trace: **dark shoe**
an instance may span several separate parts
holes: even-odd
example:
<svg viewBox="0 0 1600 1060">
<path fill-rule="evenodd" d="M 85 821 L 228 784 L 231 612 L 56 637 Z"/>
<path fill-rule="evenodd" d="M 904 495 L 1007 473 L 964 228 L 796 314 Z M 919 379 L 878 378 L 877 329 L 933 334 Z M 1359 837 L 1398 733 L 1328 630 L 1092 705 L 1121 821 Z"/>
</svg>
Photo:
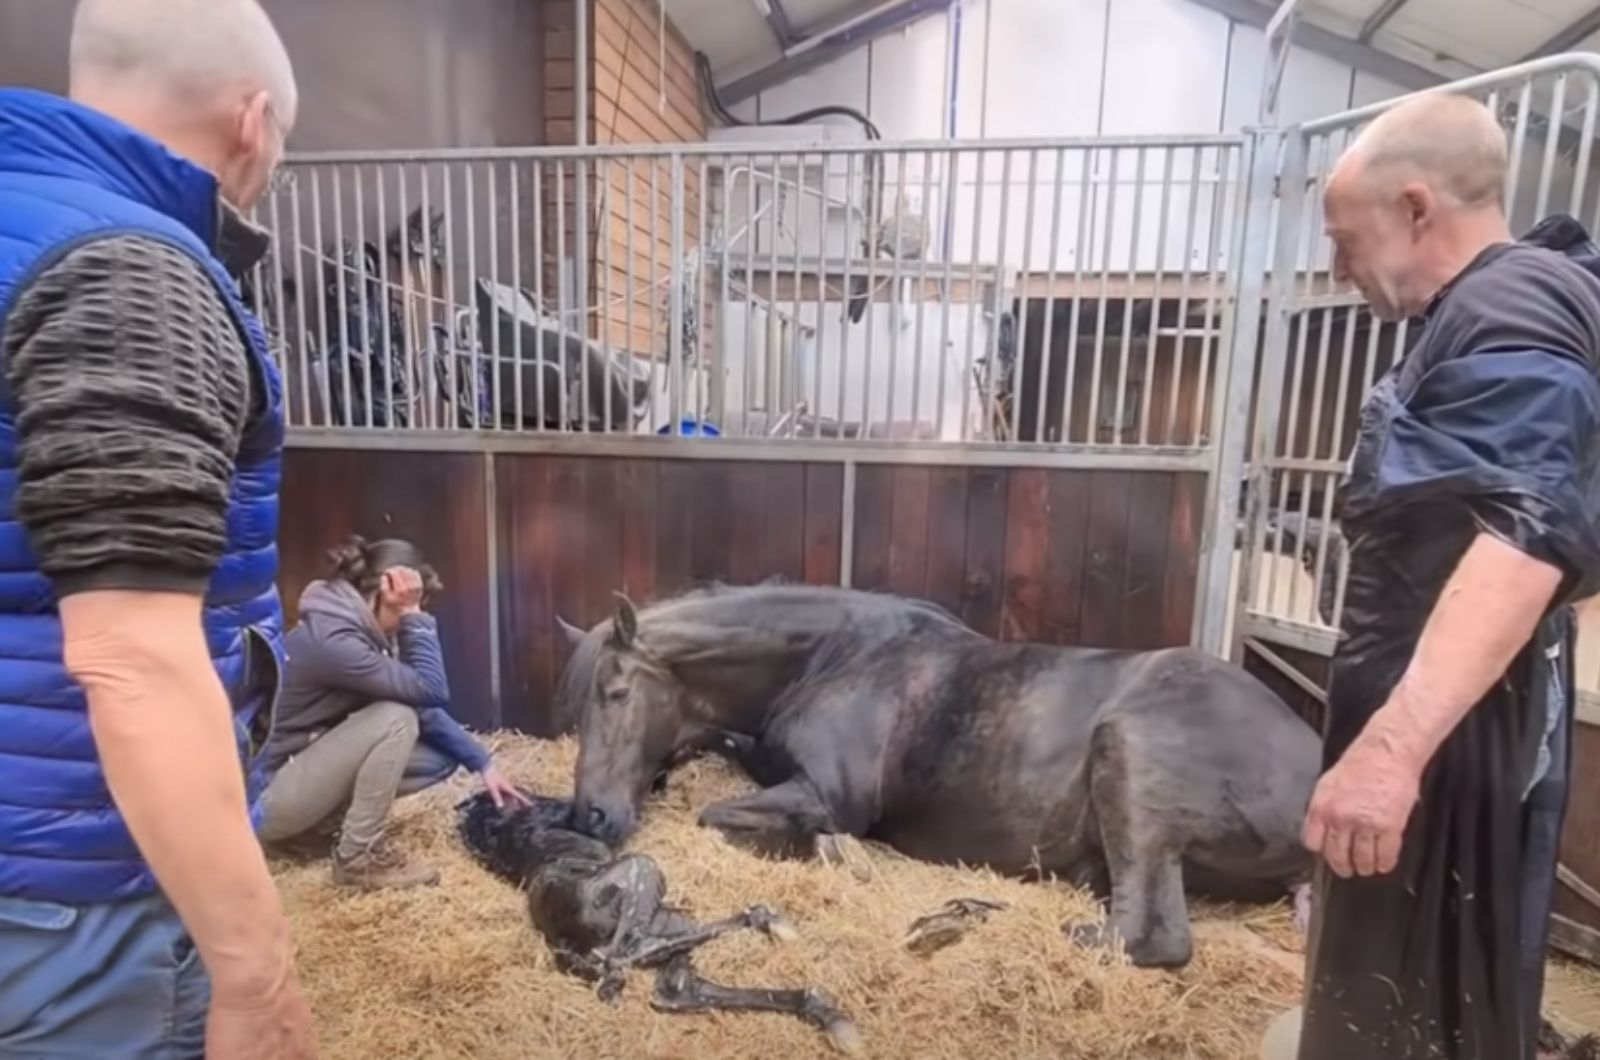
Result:
<svg viewBox="0 0 1600 1060">
<path fill-rule="evenodd" d="M 366 891 L 384 889 L 406 889 L 436 885 L 440 879 L 438 869 L 413 861 L 383 837 L 366 849 L 354 855 L 347 855 L 339 851 L 334 852 L 332 873 L 334 885 Z"/>
</svg>

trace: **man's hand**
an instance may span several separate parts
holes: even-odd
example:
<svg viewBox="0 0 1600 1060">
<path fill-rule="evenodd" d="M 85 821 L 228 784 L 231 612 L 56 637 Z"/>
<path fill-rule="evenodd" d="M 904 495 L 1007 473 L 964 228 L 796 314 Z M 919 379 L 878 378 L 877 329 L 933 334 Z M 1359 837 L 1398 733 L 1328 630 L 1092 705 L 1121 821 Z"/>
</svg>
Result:
<svg viewBox="0 0 1600 1060">
<path fill-rule="evenodd" d="M 207 1024 L 206 1060 L 312 1060 L 316 1055 L 310 1012 L 300 993 L 291 965 L 286 965 L 284 977 L 264 995 L 233 994 L 224 984 L 216 983 Z"/>
<path fill-rule="evenodd" d="M 379 599 L 380 605 L 395 614 L 404 615 L 420 612 L 423 596 L 423 583 L 419 572 L 407 567 L 394 567 L 385 571 Z"/>
<path fill-rule="evenodd" d="M 1308 849 L 1324 858 L 1339 877 L 1383 875 L 1393 871 L 1398 863 L 1405 829 L 1419 795 L 1421 770 L 1410 755 L 1369 726 L 1332 769 L 1321 778 L 1311 801 L 1302 837 Z"/>
<path fill-rule="evenodd" d="M 1410 664 L 1382 707 L 1314 791 L 1303 833 L 1305 846 L 1323 857 L 1338 876 L 1386 874 L 1397 866 L 1405 828 L 1419 795 L 1422 772 L 1460 721 L 1504 674 L 1513 659 L 1529 641 L 1560 584 L 1562 571 L 1485 532 L 1478 535 L 1444 587 L 1424 628 Z"/>
<path fill-rule="evenodd" d="M 245 786 L 228 698 L 210 659 L 201 625 L 200 597 L 182 593 L 99 591 L 68 595 L 61 600 L 65 662 L 88 696 L 90 725 L 110 791 L 146 861 L 192 937 L 213 983 L 208 1055 L 215 1060 L 248 1060 L 285 1057 L 297 1060 L 312 1056 L 310 1021 L 295 981 L 290 929 L 260 845 L 250 827 Z"/>
<path fill-rule="evenodd" d="M 480 773 L 486 790 L 497 808 L 504 810 L 508 804 L 531 805 L 530 800 L 508 779 L 501 773 L 495 765 L 491 764 Z"/>
</svg>

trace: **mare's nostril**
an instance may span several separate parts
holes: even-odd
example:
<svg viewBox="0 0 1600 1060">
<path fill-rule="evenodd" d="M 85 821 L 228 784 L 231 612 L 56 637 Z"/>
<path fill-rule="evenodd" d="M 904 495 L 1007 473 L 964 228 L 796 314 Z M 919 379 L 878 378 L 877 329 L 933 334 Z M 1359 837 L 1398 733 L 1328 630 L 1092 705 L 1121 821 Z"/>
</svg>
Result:
<svg viewBox="0 0 1600 1060">
<path fill-rule="evenodd" d="M 588 811 L 586 823 L 587 831 L 592 835 L 598 836 L 604 828 L 608 820 L 608 815 L 600 806 L 591 806 Z"/>
</svg>

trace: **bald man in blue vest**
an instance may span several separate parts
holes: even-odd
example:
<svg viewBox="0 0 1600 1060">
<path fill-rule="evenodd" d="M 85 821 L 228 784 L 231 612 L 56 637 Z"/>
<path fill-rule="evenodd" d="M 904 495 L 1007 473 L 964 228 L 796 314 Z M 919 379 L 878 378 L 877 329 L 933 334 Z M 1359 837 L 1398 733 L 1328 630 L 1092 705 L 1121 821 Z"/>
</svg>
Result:
<svg viewBox="0 0 1600 1060">
<path fill-rule="evenodd" d="M 283 624 L 275 587 L 282 389 L 261 328 L 241 303 L 236 279 L 265 253 L 266 238 L 242 217 L 264 193 L 296 115 L 296 84 L 284 46 L 255 0 L 81 0 L 72 37 L 70 100 L 22 90 L 0 90 L 0 708 L 0 1056 L 294 1058 L 312 1056 L 310 1019 L 297 987 L 287 922 L 251 823 L 256 787 L 245 766 L 270 723 Z"/>
</svg>

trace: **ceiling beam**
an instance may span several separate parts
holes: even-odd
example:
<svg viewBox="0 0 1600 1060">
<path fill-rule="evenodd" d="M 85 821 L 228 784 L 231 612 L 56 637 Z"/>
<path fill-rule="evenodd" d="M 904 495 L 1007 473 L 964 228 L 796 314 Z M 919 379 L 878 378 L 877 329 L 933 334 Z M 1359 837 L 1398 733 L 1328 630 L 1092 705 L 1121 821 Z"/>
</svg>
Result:
<svg viewBox="0 0 1600 1060">
<path fill-rule="evenodd" d="M 1380 7 L 1363 23 L 1358 33 L 1357 40 L 1363 44 L 1369 44 L 1383 27 L 1406 6 L 1409 0 L 1384 0 Z"/>
<path fill-rule="evenodd" d="M 733 106 L 777 85 L 834 61 L 888 34 L 907 27 L 925 18 L 948 10 L 958 0 L 895 0 L 851 15 L 829 28 L 820 29 L 786 50 L 783 57 L 764 67 L 718 88 L 718 92 L 726 106 Z"/>
<path fill-rule="evenodd" d="M 1600 7 L 1596 7 L 1563 29 L 1526 56 L 1523 61 L 1529 61 L 1561 53 L 1569 50 L 1600 30 Z"/>
<path fill-rule="evenodd" d="M 782 0 L 755 0 L 756 5 L 764 16 L 781 48 L 788 49 L 801 41 L 802 37 L 796 31 Z"/>
<path fill-rule="evenodd" d="M 1448 80 L 1445 76 L 1369 45 L 1340 35 L 1301 19 L 1293 28 L 1292 43 L 1308 50 L 1414 91 L 1436 87 Z M 1242 24 L 1265 30 L 1275 13 L 1275 8 L 1253 0 L 1190 0 Z"/>
</svg>

